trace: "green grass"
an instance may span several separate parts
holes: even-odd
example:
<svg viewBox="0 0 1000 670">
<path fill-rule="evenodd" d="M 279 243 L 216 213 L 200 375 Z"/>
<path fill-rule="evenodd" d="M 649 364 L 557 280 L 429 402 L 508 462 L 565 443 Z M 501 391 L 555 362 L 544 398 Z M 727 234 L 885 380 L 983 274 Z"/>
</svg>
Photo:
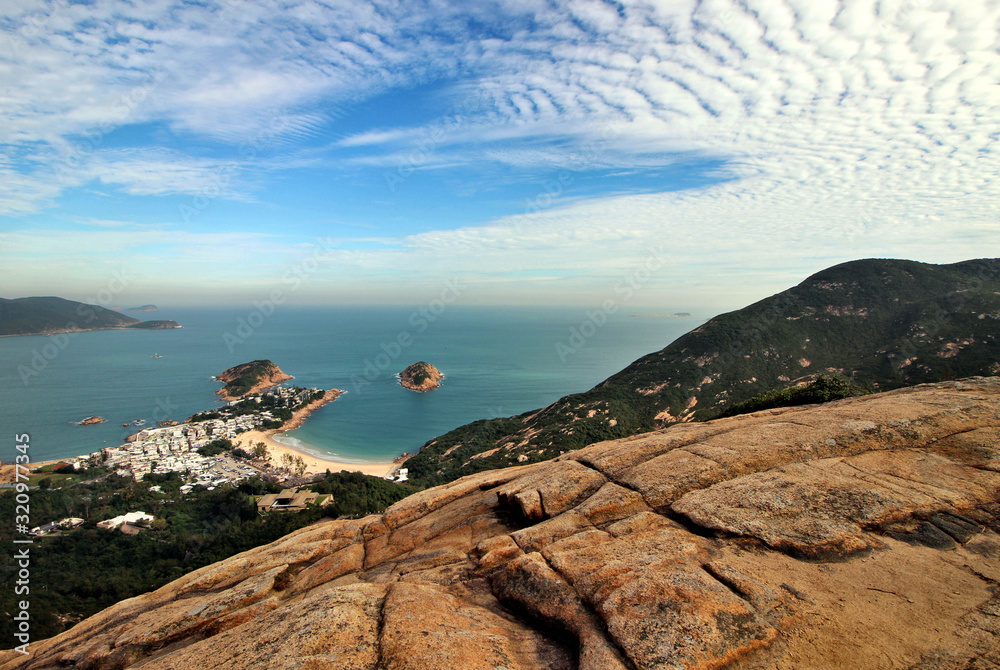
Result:
<svg viewBox="0 0 1000 670">
<path fill-rule="evenodd" d="M 48 480 L 49 483 L 48 488 L 58 488 L 78 483 L 87 479 L 89 475 L 81 473 L 66 474 L 47 472 L 48 473 L 36 472 L 28 475 L 28 485 L 34 487 L 41 486 L 42 480 Z"/>
</svg>

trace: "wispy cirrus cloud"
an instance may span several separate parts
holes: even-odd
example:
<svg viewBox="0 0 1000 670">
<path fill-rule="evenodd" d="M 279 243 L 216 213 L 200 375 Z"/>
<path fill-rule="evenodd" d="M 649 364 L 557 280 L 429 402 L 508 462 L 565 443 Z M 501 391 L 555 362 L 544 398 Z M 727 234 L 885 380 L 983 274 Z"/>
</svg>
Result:
<svg viewBox="0 0 1000 670">
<path fill-rule="evenodd" d="M 119 150 L 103 151 L 96 154 L 81 168 L 80 173 L 96 180 L 103 184 L 118 186 L 126 193 L 133 195 L 199 194 L 206 190 L 206 184 L 220 183 L 219 196 L 238 197 L 238 192 L 228 187 L 227 181 L 219 177 L 232 167 L 218 161 L 195 159 L 169 151 L 154 149 L 149 150 Z"/>
</svg>

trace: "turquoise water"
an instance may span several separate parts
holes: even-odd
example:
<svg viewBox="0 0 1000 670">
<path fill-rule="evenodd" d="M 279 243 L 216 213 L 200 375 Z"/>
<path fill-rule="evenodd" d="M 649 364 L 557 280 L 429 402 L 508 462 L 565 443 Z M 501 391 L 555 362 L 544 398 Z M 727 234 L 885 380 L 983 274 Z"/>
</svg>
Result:
<svg viewBox="0 0 1000 670">
<path fill-rule="evenodd" d="M 175 319 L 184 329 L 161 331 L 112 330 L 51 337 L 33 336 L 0 338 L 0 421 L 4 426 L 0 456 L 6 463 L 14 455 L 14 434 L 30 433 L 32 461 L 69 457 L 120 444 L 133 429 L 121 425 L 139 418 L 151 423 L 167 418 L 179 420 L 216 405 L 218 384 L 210 376 L 239 363 L 266 357 L 296 379 L 289 384 L 344 389 L 348 393 L 314 413 L 302 427 L 280 436 L 306 451 L 351 462 L 382 461 L 419 448 L 425 441 L 473 420 L 518 414 L 547 404 L 566 394 L 587 390 L 642 355 L 661 348 L 701 322 L 691 318 L 634 318 L 626 314 L 612 314 L 602 326 L 594 327 L 583 309 L 449 307 L 438 316 L 406 307 L 279 308 L 266 318 L 251 317 L 252 309 L 164 309 L 142 318 Z M 395 374 L 418 359 L 432 363 L 446 375 L 440 389 L 421 395 L 399 387 Z M 107 423 L 82 427 L 75 423 L 92 414 L 104 417 Z M 589 336 L 571 338 L 573 327 Z"/>
</svg>

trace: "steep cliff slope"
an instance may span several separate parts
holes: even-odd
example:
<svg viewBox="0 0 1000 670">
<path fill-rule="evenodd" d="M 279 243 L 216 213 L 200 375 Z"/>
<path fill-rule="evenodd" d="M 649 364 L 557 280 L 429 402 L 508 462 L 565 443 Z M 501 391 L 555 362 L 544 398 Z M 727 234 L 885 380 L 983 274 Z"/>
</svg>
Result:
<svg viewBox="0 0 1000 670">
<path fill-rule="evenodd" d="M 1000 372 L 1000 259 L 984 259 L 948 265 L 934 265 L 910 261 L 869 259 L 840 264 L 817 273 L 795 287 L 737 311 L 717 316 L 659 351 L 643 357 L 588 392 L 566 396 L 544 408 L 515 417 L 473 422 L 426 443 L 407 463 L 411 479 L 424 484 L 444 483 L 464 474 L 547 458 L 602 440 L 625 437 L 673 423 L 709 418 L 725 407 L 760 393 L 811 379 L 821 373 L 842 375 L 877 390 Z"/>
<path fill-rule="evenodd" d="M 775 410 L 704 423 L 682 424 L 654 433 L 590 446 L 547 462 L 478 474 L 406 498 L 380 515 L 320 523 L 186 576 L 157 591 L 122 602 L 48 641 L 32 643 L 30 659 L 9 651 L 0 657 L 0 669 L 86 667 L 170 669 L 279 668 L 394 670 L 534 669 L 635 670 L 694 668 L 985 668 L 1000 665 L 1000 378 L 980 378 L 904 389 L 822 405 Z"/>
</svg>

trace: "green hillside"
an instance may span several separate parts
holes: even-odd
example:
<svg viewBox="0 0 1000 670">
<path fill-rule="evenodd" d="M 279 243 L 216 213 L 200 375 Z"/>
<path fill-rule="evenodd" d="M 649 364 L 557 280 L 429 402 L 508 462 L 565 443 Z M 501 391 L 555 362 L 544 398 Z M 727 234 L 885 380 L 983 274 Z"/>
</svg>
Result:
<svg viewBox="0 0 1000 670">
<path fill-rule="evenodd" d="M 102 307 L 56 297 L 29 297 L 14 299 L 0 299 L 0 335 L 49 334 L 49 333 L 124 327 L 139 322 L 139 320 Z"/>
<path fill-rule="evenodd" d="M 55 297 L 26 297 L 14 299 L 0 299 L 0 336 L 49 334 L 95 330 L 125 328 L 154 329 L 179 328 L 177 322 L 164 320 L 142 321 L 99 306 Z"/>
<path fill-rule="evenodd" d="M 234 366 L 217 375 L 216 379 L 225 383 L 224 387 L 217 392 L 217 394 L 230 399 L 238 398 L 251 392 L 260 385 L 271 386 L 293 378 L 280 370 L 276 364 L 269 360 L 257 360 Z"/>
<path fill-rule="evenodd" d="M 821 374 L 841 376 L 872 390 L 883 390 L 920 383 L 1000 373 L 1000 259 L 981 259 L 949 265 L 933 265 L 909 261 L 868 259 L 841 264 L 816 273 L 797 286 L 742 309 L 717 316 L 657 352 L 644 356 L 591 390 L 562 398 L 545 408 L 513 417 L 473 422 L 428 442 L 407 463 L 410 479 L 422 484 L 434 484 L 476 471 L 542 460 L 598 441 L 624 437 L 683 421 L 702 420 L 717 416 L 729 406 L 763 393 L 811 381 Z"/>
</svg>

